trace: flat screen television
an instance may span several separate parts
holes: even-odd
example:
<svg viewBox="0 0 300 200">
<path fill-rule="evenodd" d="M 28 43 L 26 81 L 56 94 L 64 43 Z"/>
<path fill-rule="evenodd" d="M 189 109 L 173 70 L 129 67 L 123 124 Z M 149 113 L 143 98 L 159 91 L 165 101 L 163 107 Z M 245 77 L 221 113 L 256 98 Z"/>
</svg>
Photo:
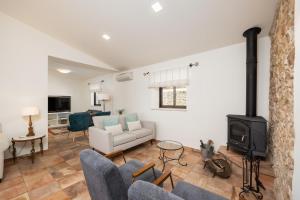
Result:
<svg viewBox="0 0 300 200">
<path fill-rule="evenodd" d="M 71 112 L 71 97 L 69 96 L 49 96 L 48 99 L 48 111 L 49 113 L 58 112 Z"/>
</svg>

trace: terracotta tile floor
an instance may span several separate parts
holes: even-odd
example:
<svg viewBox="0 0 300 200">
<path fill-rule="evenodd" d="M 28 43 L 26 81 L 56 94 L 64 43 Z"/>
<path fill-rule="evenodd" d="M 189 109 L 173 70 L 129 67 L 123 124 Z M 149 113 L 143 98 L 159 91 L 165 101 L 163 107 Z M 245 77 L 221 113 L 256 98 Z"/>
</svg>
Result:
<svg viewBox="0 0 300 200">
<path fill-rule="evenodd" d="M 0 200 L 8 200 L 12 199 L 17 200 L 36 200 L 40 199 L 55 200 L 65 200 L 74 199 L 78 200 L 82 199 L 86 200 L 90 199 L 79 160 L 79 152 L 83 149 L 88 148 L 87 143 L 87 139 L 82 139 L 77 143 L 73 143 L 71 138 L 67 138 L 66 135 L 59 136 L 59 135 L 54 136 L 49 132 L 49 150 L 45 151 L 44 155 L 37 154 L 34 165 L 30 159 L 26 157 L 18 159 L 16 164 L 13 164 L 12 160 L 6 160 L 4 173 L 5 177 L 3 181 L 0 185 Z M 239 188 L 241 185 L 241 169 L 233 165 L 233 175 L 228 179 L 222 179 L 217 177 L 213 178 L 211 173 L 203 169 L 203 163 L 199 152 L 187 148 L 183 157 L 183 161 L 188 162 L 188 167 L 178 165 L 175 160 L 167 164 L 166 170 L 171 170 L 173 174 L 173 178 L 175 183 L 180 180 L 184 180 L 193 184 L 224 196 L 230 199 L 238 199 Z M 156 163 L 156 168 L 161 169 L 162 165 L 158 158 L 159 154 L 159 150 L 154 144 L 146 143 L 125 152 L 125 156 L 127 160 L 136 159 L 146 163 L 151 161 Z M 267 176 L 263 176 L 262 181 L 265 185 L 267 190 L 263 192 L 265 199 L 274 199 L 272 188 L 273 186 L 273 179 Z M 170 181 L 167 181 L 164 187 L 167 191 L 171 189 Z M 122 159 L 118 158 L 113 161 L 117 164 L 122 164 Z"/>
</svg>

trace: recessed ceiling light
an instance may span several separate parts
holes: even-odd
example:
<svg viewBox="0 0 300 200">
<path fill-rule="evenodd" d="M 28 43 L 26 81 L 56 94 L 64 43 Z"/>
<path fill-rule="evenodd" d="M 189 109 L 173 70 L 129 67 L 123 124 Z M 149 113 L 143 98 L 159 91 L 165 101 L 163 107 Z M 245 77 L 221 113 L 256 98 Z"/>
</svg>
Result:
<svg viewBox="0 0 300 200">
<path fill-rule="evenodd" d="M 158 12 L 162 10 L 163 8 L 159 2 L 155 2 L 157 3 L 152 4 L 152 9 L 156 12 Z"/>
<path fill-rule="evenodd" d="M 67 74 L 71 72 L 71 70 L 67 69 L 66 69 L 61 68 L 57 69 L 57 71 L 63 74 Z"/>
<path fill-rule="evenodd" d="M 103 34 L 102 37 L 103 39 L 108 40 L 111 38 L 108 34 Z"/>
</svg>

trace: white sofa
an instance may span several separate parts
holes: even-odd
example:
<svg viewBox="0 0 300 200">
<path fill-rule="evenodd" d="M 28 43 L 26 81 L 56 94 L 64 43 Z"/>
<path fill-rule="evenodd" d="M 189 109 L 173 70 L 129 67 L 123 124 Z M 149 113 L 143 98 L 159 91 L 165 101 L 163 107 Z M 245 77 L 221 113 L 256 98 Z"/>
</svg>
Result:
<svg viewBox="0 0 300 200">
<path fill-rule="evenodd" d="M 8 149 L 9 145 L 9 141 L 6 135 L 2 133 L 2 128 L 0 123 L 0 182 L 1 182 L 3 178 L 4 162 L 4 152 Z"/>
<path fill-rule="evenodd" d="M 131 131 L 126 130 L 125 117 L 123 116 L 119 116 L 119 121 L 122 126 L 123 132 L 122 134 L 114 135 L 108 131 L 104 130 L 103 123 L 103 119 L 111 117 L 112 116 L 94 116 L 93 119 L 94 126 L 89 128 L 89 143 L 92 148 L 106 154 L 114 151 L 121 150 L 125 150 L 132 147 L 151 140 L 156 138 L 156 127 L 154 122 L 146 121 L 141 121 L 142 129 Z"/>
</svg>

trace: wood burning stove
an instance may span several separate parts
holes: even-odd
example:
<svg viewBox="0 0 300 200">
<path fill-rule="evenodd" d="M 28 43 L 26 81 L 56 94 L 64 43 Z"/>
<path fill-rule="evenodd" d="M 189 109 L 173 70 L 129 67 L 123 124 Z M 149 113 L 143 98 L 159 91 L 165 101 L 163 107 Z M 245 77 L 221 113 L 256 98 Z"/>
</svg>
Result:
<svg viewBox="0 0 300 200">
<path fill-rule="evenodd" d="M 265 157 L 266 155 L 267 141 L 266 143 L 267 121 L 262 117 L 249 117 L 241 115 L 227 115 L 228 121 L 228 141 L 227 145 L 243 153 L 247 153 L 251 150 L 253 151 L 253 155 L 256 156 Z"/>
<path fill-rule="evenodd" d="M 267 121 L 262 117 L 256 115 L 257 89 L 257 35 L 261 32 L 261 28 L 255 27 L 244 32 L 243 36 L 246 37 L 247 55 L 246 85 L 246 115 L 227 115 L 228 121 L 228 136 L 227 147 L 230 147 L 242 153 L 247 153 L 252 150 L 254 156 L 265 157 L 267 148 Z"/>
</svg>

